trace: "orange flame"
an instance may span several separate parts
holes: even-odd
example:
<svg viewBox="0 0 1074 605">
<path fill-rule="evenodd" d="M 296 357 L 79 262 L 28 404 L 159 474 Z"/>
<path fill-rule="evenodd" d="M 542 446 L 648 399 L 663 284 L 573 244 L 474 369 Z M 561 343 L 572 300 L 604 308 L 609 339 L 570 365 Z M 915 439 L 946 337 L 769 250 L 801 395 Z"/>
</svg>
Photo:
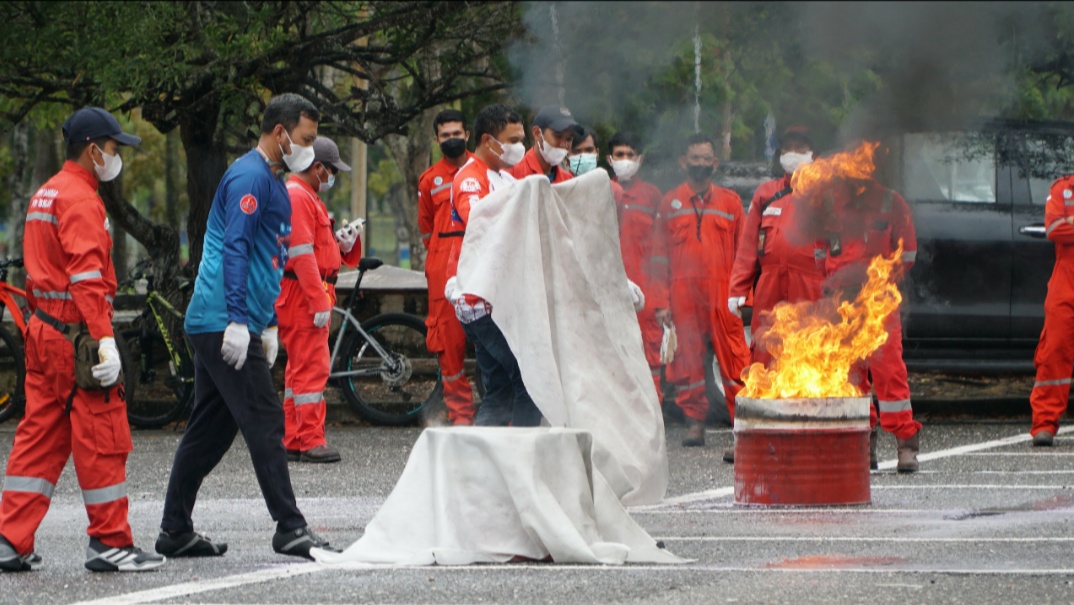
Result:
<svg viewBox="0 0 1074 605">
<path fill-rule="evenodd" d="M 851 370 L 856 363 L 865 359 L 887 341 L 886 318 L 898 309 L 902 297 L 891 275 L 901 263 L 902 241 L 891 257 L 876 256 L 869 264 L 867 281 L 853 303 L 839 300 L 839 294 L 815 302 L 781 303 L 772 310 L 770 317 L 771 323 L 756 345 L 764 346 L 773 358 L 770 369 L 756 362 L 743 372 L 745 387 L 741 393 L 744 397 L 777 399 L 785 398 L 860 397 L 859 388 L 850 381 Z"/>
<path fill-rule="evenodd" d="M 848 179 L 864 180 L 870 178 L 875 169 L 874 154 L 880 143 L 866 141 L 851 151 L 837 153 L 830 157 L 820 158 L 809 164 L 799 167 L 792 175 L 791 184 L 795 193 L 807 197 L 811 195 L 817 187 L 837 180 Z"/>
</svg>

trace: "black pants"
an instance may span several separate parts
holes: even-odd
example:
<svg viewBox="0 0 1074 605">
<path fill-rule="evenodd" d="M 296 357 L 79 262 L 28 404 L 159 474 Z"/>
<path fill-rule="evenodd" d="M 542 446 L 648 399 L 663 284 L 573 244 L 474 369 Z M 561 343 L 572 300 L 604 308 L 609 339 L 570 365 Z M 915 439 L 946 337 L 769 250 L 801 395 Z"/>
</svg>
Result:
<svg viewBox="0 0 1074 605">
<path fill-rule="evenodd" d="M 279 531 L 289 531 L 308 525 L 297 506 L 290 478 L 283 441 L 284 415 L 259 336 L 252 334 L 247 358 L 241 370 L 235 370 L 224 361 L 221 354 L 222 333 L 188 334 L 194 350 L 195 382 L 195 402 L 188 425 L 176 452 L 165 499 L 161 529 L 172 532 L 193 531 L 192 513 L 202 481 L 217 465 L 231 446 L 240 429 L 249 449 L 256 476 L 269 511 Z"/>
<path fill-rule="evenodd" d="M 521 427 L 540 426 L 542 414 L 528 393 L 522 378 L 518 363 L 502 332 L 488 314 L 470 323 L 463 323 L 463 329 L 469 341 L 475 344 L 477 363 L 481 372 L 486 391 L 476 415 L 474 424 L 478 426 L 508 426 Z"/>
</svg>

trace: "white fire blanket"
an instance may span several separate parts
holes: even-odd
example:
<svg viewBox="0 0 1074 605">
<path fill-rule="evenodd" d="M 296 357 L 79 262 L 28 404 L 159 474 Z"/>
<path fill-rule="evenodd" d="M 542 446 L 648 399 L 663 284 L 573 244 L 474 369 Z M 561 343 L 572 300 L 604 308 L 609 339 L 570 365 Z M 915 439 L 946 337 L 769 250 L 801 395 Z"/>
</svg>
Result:
<svg viewBox="0 0 1074 605">
<path fill-rule="evenodd" d="M 504 562 L 520 557 L 539 561 L 549 557 L 556 563 L 620 564 L 629 562 L 680 563 L 685 561 L 658 547 L 655 541 L 629 516 L 594 466 L 593 437 L 586 431 L 556 428 L 452 427 L 425 430 L 415 444 L 403 474 L 382 507 L 366 527 L 363 537 L 341 554 L 314 549 L 313 554 L 318 562 L 352 568 L 381 564 L 402 565 L 457 565 Z"/>
<path fill-rule="evenodd" d="M 493 305 L 492 317 L 514 352 L 529 393 L 550 425 L 584 429 L 592 433 L 595 443 L 594 464 L 626 506 L 661 502 L 667 489 L 668 470 L 662 414 L 645 356 L 639 324 L 632 304 L 620 250 L 615 205 L 607 172 L 598 170 L 553 186 L 541 175 L 524 178 L 511 187 L 496 191 L 473 205 L 459 262 L 457 279 L 459 291 L 483 297 Z"/>
</svg>

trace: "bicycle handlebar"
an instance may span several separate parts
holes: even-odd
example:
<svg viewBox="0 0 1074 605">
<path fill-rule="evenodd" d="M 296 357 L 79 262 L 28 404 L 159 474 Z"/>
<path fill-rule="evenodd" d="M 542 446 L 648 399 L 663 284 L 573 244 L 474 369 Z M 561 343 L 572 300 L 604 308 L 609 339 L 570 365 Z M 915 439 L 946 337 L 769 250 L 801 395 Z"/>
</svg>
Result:
<svg viewBox="0 0 1074 605">
<path fill-rule="evenodd" d="M 24 267 L 24 259 L 20 257 L 15 258 L 10 258 L 0 261 L 0 268 L 8 268 L 12 267 L 16 268 L 20 268 Z"/>
</svg>

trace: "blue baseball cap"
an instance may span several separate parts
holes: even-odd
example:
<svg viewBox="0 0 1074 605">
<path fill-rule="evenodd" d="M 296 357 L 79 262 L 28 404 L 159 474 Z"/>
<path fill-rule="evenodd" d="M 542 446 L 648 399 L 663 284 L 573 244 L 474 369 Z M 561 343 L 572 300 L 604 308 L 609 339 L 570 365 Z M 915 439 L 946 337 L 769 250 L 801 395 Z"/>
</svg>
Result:
<svg viewBox="0 0 1074 605">
<path fill-rule="evenodd" d="M 142 138 L 123 132 L 117 119 L 111 114 L 103 109 L 95 107 L 84 107 L 73 114 L 65 121 L 62 127 L 63 136 L 68 146 L 78 142 L 86 142 L 105 137 L 111 138 L 121 145 L 135 146 L 141 142 Z"/>
</svg>

